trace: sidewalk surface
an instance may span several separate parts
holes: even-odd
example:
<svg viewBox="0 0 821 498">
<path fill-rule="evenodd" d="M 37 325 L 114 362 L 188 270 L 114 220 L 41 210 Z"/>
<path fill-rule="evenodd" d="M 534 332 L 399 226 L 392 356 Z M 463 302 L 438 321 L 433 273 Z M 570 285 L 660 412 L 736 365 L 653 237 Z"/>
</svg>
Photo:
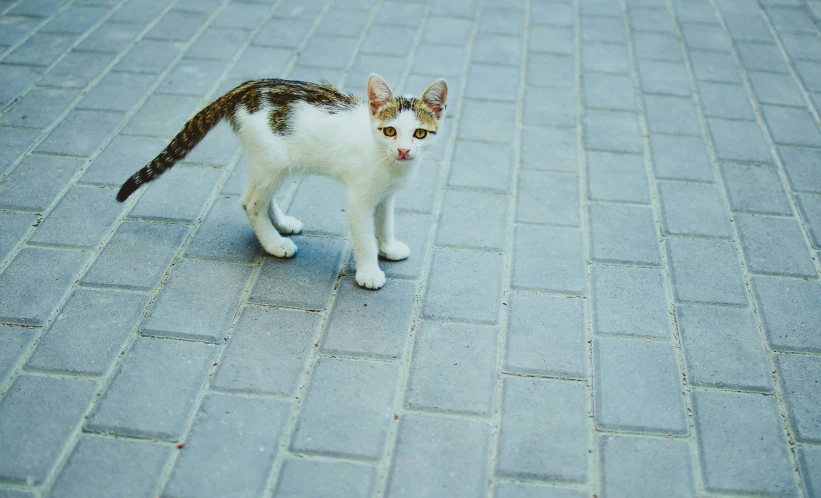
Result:
<svg viewBox="0 0 821 498">
<path fill-rule="evenodd" d="M 0 0 L 0 497 L 62 496 L 547 497 L 821 496 L 821 131 L 821 0 L 774 0 L 281 0 L 276 3 L 208 0 Z M 399 91 L 419 93 L 438 76 L 450 81 L 449 114 L 433 159 L 423 164 L 399 202 L 398 233 L 413 251 L 409 261 L 382 264 L 389 281 L 378 293 L 355 286 L 341 185 L 316 177 L 292 184 L 280 194 L 289 212 L 306 223 L 295 260 L 264 257 L 239 204 L 247 172 L 237 142 L 226 125 L 213 132 L 184 162 L 124 204 L 114 202 L 118 185 L 160 151 L 195 111 L 243 80 L 265 77 L 328 80 L 361 95 L 370 72 L 378 72 Z"/>
</svg>

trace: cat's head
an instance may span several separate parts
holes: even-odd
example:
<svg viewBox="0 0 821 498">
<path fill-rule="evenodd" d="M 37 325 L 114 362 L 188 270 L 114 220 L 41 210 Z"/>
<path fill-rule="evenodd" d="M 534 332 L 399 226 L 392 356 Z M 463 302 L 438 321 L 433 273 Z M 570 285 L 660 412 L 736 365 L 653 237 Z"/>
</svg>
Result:
<svg viewBox="0 0 821 498">
<path fill-rule="evenodd" d="M 386 82 L 379 75 L 371 74 L 368 83 L 368 100 L 372 129 L 377 146 L 384 148 L 387 157 L 400 162 L 416 160 L 428 146 L 435 136 L 446 108 L 448 90 L 446 81 L 442 79 L 437 80 L 430 85 L 419 98 L 399 96 L 395 96 Z"/>
</svg>

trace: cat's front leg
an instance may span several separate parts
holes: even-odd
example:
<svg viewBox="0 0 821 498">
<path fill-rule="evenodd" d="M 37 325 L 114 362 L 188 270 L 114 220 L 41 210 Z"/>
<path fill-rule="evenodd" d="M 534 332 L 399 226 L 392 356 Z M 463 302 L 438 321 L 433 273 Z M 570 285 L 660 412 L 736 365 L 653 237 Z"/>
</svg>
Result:
<svg viewBox="0 0 821 498">
<path fill-rule="evenodd" d="M 347 195 L 347 211 L 349 218 L 354 249 L 354 256 L 356 264 L 356 280 L 358 285 L 370 289 L 378 289 L 383 286 L 386 280 L 384 272 L 378 267 L 378 250 L 374 225 L 374 214 L 375 204 L 356 191 L 348 190 Z"/>
<path fill-rule="evenodd" d="M 394 196 L 391 195 L 376 206 L 375 215 L 375 226 L 379 252 L 384 258 L 394 261 L 398 261 L 406 259 L 410 253 L 408 246 L 404 243 L 395 239 L 394 222 Z"/>
</svg>

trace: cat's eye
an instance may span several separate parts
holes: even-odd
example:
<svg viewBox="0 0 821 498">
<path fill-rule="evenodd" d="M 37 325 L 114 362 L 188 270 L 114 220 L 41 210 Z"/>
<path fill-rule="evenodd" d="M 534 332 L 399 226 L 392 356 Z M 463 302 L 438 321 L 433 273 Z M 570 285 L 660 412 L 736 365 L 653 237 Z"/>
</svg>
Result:
<svg viewBox="0 0 821 498">
<path fill-rule="evenodd" d="M 427 137 L 428 131 L 424 129 L 416 129 L 414 133 L 414 137 L 418 139 L 423 139 Z"/>
<path fill-rule="evenodd" d="M 392 137 L 396 135 L 396 131 L 395 128 L 391 127 L 386 127 L 384 128 L 383 129 L 383 134 L 388 137 Z"/>
</svg>

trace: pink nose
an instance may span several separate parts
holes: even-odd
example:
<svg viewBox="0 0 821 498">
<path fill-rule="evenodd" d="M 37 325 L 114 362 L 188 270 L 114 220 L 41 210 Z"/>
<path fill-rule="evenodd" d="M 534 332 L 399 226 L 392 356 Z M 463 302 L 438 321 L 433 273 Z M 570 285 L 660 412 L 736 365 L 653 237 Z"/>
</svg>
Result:
<svg viewBox="0 0 821 498">
<path fill-rule="evenodd" d="M 401 159 L 407 159 L 410 152 L 410 149 L 405 149 L 399 148 L 397 150 Z"/>
</svg>

